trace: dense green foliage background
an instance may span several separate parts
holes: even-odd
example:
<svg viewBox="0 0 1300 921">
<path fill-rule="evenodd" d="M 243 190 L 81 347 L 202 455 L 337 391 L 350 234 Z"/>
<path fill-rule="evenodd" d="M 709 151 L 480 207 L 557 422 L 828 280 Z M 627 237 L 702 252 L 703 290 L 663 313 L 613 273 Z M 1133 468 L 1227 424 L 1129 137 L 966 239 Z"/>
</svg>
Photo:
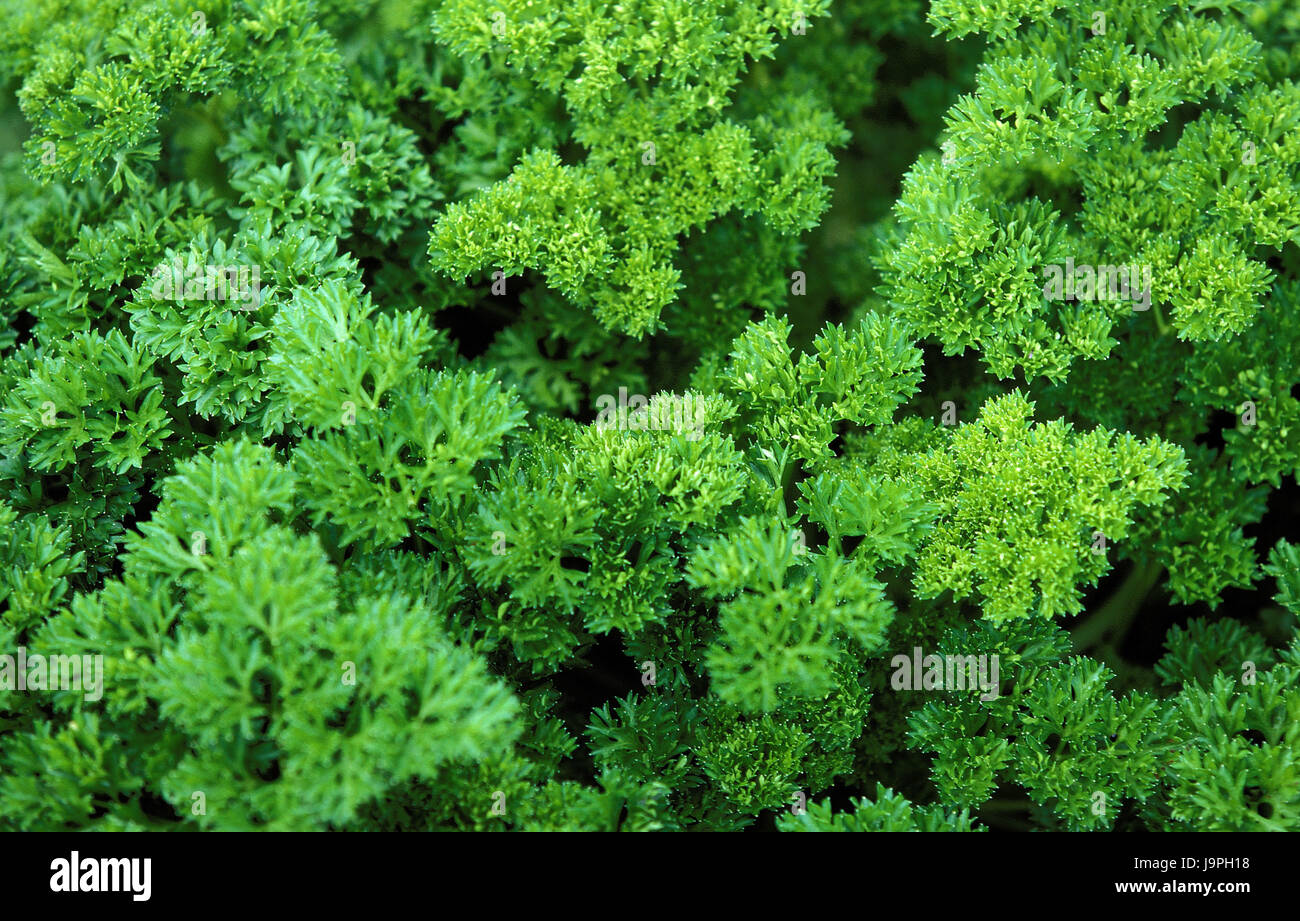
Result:
<svg viewBox="0 0 1300 921">
<path fill-rule="evenodd" d="M 103 696 L 0 685 L 0 829 L 1300 830 L 1300 553 L 1294 545 L 1300 437 L 1300 8 L 1290 1 L 778 0 L 347 0 L 0 0 L 0 654 L 103 656 Z M 1045 297 L 1044 268 L 1064 263 L 1150 267 L 1150 306 Z M 997 656 L 997 692 L 898 685 L 893 657 Z M 256 269 L 257 297 L 234 303 L 199 283 L 160 288 L 160 266 Z M 607 411 L 630 395 L 664 424 Z"/>
</svg>

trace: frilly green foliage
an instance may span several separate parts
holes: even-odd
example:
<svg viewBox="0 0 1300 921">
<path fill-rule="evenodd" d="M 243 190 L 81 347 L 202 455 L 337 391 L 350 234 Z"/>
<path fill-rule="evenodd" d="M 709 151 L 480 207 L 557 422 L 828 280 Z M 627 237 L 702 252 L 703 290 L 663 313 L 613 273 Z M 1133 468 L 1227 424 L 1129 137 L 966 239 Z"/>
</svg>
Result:
<svg viewBox="0 0 1300 921">
<path fill-rule="evenodd" d="M 434 35 L 462 58 L 484 67 L 542 112 L 564 112 L 566 129 L 535 138 L 510 175 L 468 200 L 451 205 L 435 226 L 428 249 L 434 269 L 454 280 L 492 269 L 511 277 L 533 269 L 570 302 L 592 312 L 603 326 L 638 338 L 660 327 L 660 314 L 684 283 L 674 260 L 680 236 L 688 236 L 735 210 L 749 218 L 755 234 L 788 235 L 813 228 L 829 202 L 825 183 L 835 165 L 829 149 L 848 139 L 834 114 L 815 95 L 788 91 L 763 98 L 762 114 L 736 121 L 726 113 L 731 105 L 743 110 L 743 100 L 733 100 L 748 62 L 767 59 L 796 22 L 826 14 L 827 0 L 804 4 L 788 0 L 761 7 L 728 1 L 647 0 L 610 7 L 597 2 L 558 5 L 509 0 L 487 14 L 479 2 L 449 0 L 434 14 Z"/>
<path fill-rule="evenodd" d="M 931 831 L 966 832 L 987 828 L 974 829 L 967 809 L 950 814 L 935 806 L 915 807 L 906 798 L 878 784 L 874 802 L 865 797 L 856 801 L 852 812 L 834 813 L 827 803 L 812 804 L 803 815 L 782 815 L 777 823 L 781 831 L 818 832 L 908 832 Z"/>
<path fill-rule="evenodd" d="M 1286 3 L 1117 2 L 1018 0 L 622 0 L 366 0 L 0 0 L 0 148 L 0 829 L 685 831 L 1300 830 L 1300 557 L 1293 525 L 1300 444 L 1300 24 Z M 1150 305 L 1049 299 L 1044 269 L 1065 262 L 1151 267 Z M 12 656 L 82 658 L 87 686 L 18 687 Z M 930 662 L 976 663 L 989 684 L 952 686 Z"/>
</svg>

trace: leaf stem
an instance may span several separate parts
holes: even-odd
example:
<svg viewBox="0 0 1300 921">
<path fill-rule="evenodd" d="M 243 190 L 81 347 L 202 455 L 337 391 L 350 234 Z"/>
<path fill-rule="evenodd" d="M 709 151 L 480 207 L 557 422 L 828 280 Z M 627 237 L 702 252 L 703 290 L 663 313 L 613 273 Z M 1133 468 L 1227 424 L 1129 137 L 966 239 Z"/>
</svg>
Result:
<svg viewBox="0 0 1300 921">
<path fill-rule="evenodd" d="M 1120 586 L 1093 615 L 1073 629 L 1071 633 L 1076 653 L 1083 654 L 1101 644 L 1106 643 L 1118 648 L 1145 598 L 1159 579 L 1164 567 L 1154 561 L 1146 560 L 1136 564 Z"/>
</svg>

